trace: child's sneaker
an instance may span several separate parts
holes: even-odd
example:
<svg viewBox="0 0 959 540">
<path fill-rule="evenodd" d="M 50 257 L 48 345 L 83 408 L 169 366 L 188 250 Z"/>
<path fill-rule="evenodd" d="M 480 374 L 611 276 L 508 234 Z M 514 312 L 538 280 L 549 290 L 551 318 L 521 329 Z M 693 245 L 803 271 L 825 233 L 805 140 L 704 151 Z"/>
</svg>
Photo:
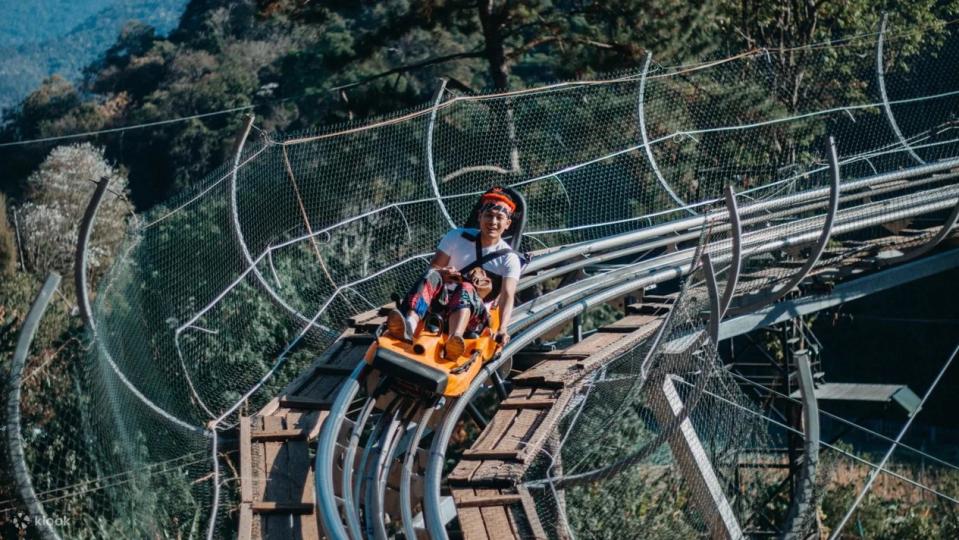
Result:
<svg viewBox="0 0 959 540">
<path fill-rule="evenodd" d="M 394 308 L 388 313 L 386 323 L 387 329 L 387 333 L 395 338 L 400 339 L 406 342 L 411 342 L 413 333 L 410 328 L 407 320 L 399 310 Z"/>
<path fill-rule="evenodd" d="M 465 342 L 462 336 L 453 335 L 448 338 L 445 344 L 445 355 L 447 360 L 453 360 L 460 357 L 464 353 L 466 346 Z"/>
</svg>

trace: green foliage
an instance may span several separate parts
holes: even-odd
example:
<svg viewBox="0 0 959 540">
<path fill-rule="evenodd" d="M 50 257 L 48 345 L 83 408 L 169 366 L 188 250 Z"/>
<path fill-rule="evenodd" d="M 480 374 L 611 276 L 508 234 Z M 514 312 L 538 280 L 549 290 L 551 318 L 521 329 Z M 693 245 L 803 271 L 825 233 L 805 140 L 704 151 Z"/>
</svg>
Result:
<svg viewBox="0 0 959 540">
<path fill-rule="evenodd" d="M 766 46 L 777 63 L 749 62 L 649 82 L 645 102 L 650 137 L 657 138 L 679 130 L 746 123 L 869 97 L 871 78 L 857 52 L 808 48 L 815 41 L 874 31 L 884 6 L 864 1 L 803 4 L 715 0 L 694 5 L 676 0 L 588 2 L 556 1 L 469 3 L 417 0 L 378 3 L 193 0 L 176 31 L 167 37 L 141 22 L 128 25 L 102 59 L 89 65 L 79 87 L 57 76 L 47 80 L 22 102 L 0 134 L 1 139 L 42 137 L 179 118 L 203 112 L 257 105 L 258 127 L 292 130 L 398 111 L 429 102 L 440 76 L 449 79 L 450 93 L 476 93 L 493 86 L 515 88 L 638 68 L 648 51 L 654 54 L 654 69 Z M 173 341 L 171 334 L 230 285 L 245 264 L 229 241 L 231 224 L 223 188 L 195 183 L 231 157 L 240 113 L 200 118 L 99 138 L 107 151 L 96 156 L 118 174 L 128 169 L 132 197 L 139 209 L 166 219 L 138 232 L 100 305 L 102 338 L 133 385 L 177 415 L 199 424 L 208 418 L 200 403 L 219 412 L 265 375 L 301 325 L 275 306 L 249 275 Z M 639 138 L 635 123 L 635 83 L 599 105 L 578 106 L 591 96 L 580 92 L 480 107 L 443 125 L 450 155 L 510 156 L 502 167 L 529 176 L 555 170 L 559 146 L 570 164 Z M 52 487 L 61 478 L 84 479 L 102 475 L 89 464 L 103 461 L 118 468 L 154 462 L 181 451 L 165 432 L 135 425 L 142 418 L 84 418 L 85 410 L 123 406 L 111 374 L 75 372 L 56 361 L 33 389 L 36 396 L 68 396 L 52 404 L 27 402 L 38 484 Z M 321 144 L 293 157 L 297 178 L 313 187 L 314 230 L 412 196 L 422 185 L 423 128 L 412 134 L 360 137 L 331 151 Z M 317 246 L 302 243 L 257 266 L 292 306 L 309 312 L 341 285 L 434 245 L 436 229 L 426 221 L 427 210 L 404 237 L 396 217 L 375 215 L 332 230 Z M 683 198 L 713 196 L 732 173 L 720 169 L 734 154 L 742 168 L 770 172 L 783 165 L 814 161 L 811 145 L 832 127 L 825 119 L 771 126 L 761 138 L 749 131 L 676 138 L 656 147 L 674 165 L 669 175 Z M 696 534 L 681 511 L 690 505 L 686 487 L 637 468 L 609 484 L 572 489 L 566 505 L 581 537 L 603 530 L 612 537 L 688 537 Z M 197 527 L 204 488 L 188 483 L 201 474 L 177 469 L 164 474 L 139 476 L 105 502 L 92 497 L 85 504 L 110 506 L 123 520 L 79 512 L 81 536 L 159 537 L 152 524 L 172 525 L 165 533 L 189 535 Z M 525 194 L 534 209 L 530 218 L 542 229 L 640 215 L 669 204 L 650 179 L 621 161 L 596 164 L 608 192 L 621 195 L 583 205 L 589 178 L 577 172 L 527 186 Z M 635 450 L 656 434 L 646 411 L 622 407 L 623 398 L 592 405 L 595 418 L 615 418 L 616 428 L 566 445 L 565 463 L 584 471 Z M 285 177 L 263 175 L 262 182 L 245 184 L 238 196 L 245 221 L 271 224 L 273 228 L 244 227 L 254 251 L 305 232 Z M 79 160 L 50 163 L 49 146 L 0 149 L 8 173 L 0 189 L 51 206 L 83 201 L 88 192 L 68 183 L 44 192 L 44 178 L 63 178 Z M 898 67 L 944 39 L 941 22 L 956 12 L 958 1 L 889 5 L 891 27 L 922 23 L 929 30 L 897 37 L 890 64 Z M 326 345 L 346 314 L 358 312 L 353 291 L 334 301 L 319 322 L 335 330 L 307 334 L 306 343 L 248 404 L 253 408 L 272 396 Z M 38 278 L 17 273 L 0 288 L 0 352 L 8 351 Z M 36 347 L 80 361 L 75 324 L 62 309 L 51 313 Z M 921 533 L 956 535 L 947 525 L 932 523 L 921 512 L 898 523 L 883 523 L 868 530 L 878 537 Z M 374 304 L 410 284 L 409 268 L 357 287 Z M 170 194 L 214 190 L 194 204 L 167 215 Z M 96 425 L 109 444 L 86 449 L 77 425 Z M 442 184 L 451 192 L 463 191 L 491 178 L 464 174 Z M 334 187 L 344 180 L 364 183 L 364 195 L 344 202 Z M 520 124 L 531 149 L 513 157 L 509 130 Z M 587 315 L 586 329 L 612 320 L 616 315 L 604 307 Z M 3 220 L 0 214 L 0 272 L 10 265 Z M 848 494 L 837 489 L 824 504 L 833 514 Z M 551 245 L 580 239 L 572 232 L 541 240 Z M 77 381 L 97 386 L 100 395 L 86 395 L 73 387 Z M 595 125 L 597 117 L 607 119 L 602 131 L 556 127 Z M 68 269 L 63 255 L 37 268 Z M 450 203 L 455 218 L 463 217 L 469 202 Z M 468 136 L 489 125 L 490 137 Z M 350 171 L 330 181 L 325 171 Z M 456 167 L 439 157 L 437 169 Z"/>
<path fill-rule="evenodd" d="M 954 504 L 941 498 L 922 492 L 917 488 L 881 473 L 871 491 L 863 500 L 845 527 L 842 537 L 868 538 L 894 540 L 902 539 L 955 538 L 959 533 L 959 515 Z M 821 499 L 821 517 L 826 531 L 832 530 L 846 513 L 861 490 L 866 476 L 871 472 L 870 468 L 860 464 L 840 463 L 843 459 L 827 454 L 828 458 L 821 467 L 830 478 Z M 937 490 L 952 495 L 959 491 L 959 472 L 943 468 L 891 462 L 887 468 L 909 478 L 914 478 L 927 485 L 934 485 Z"/>
<path fill-rule="evenodd" d="M 14 272 L 17 265 L 17 252 L 15 232 L 12 225 L 7 216 L 7 200 L 4 194 L 0 192 L 0 277 L 10 277 Z"/>
<path fill-rule="evenodd" d="M 839 84 L 861 67 L 857 55 L 805 47 L 813 42 L 876 31 L 881 12 L 888 10 L 890 30 L 920 24 L 927 30 L 896 36 L 890 64 L 901 66 L 928 46 L 943 43 L 943 22 L 959 11 L 959 1 L 881 5 L 863 0 L 850 3 L 824 2 L 803 6 L 771 1 L 744 3 L 718 0 L 692 5 L 674 0 L 594 2 L 546 1 L 476 5 L 428 0 L 382 3 L 195 0 L 188 5 L 177 30 L 165 38 L 143 23 L 129 24 L 103 58 L 87 66 L 85 95 L 63 80 L 51 79 L 24 102 L 0 135 L 6 138 L 31 138 L 161 120 L 257 103 L 260 125 L 288 130 L 400 110 L 429 101 L 439 76 L 450 79 L 450 89 L 469 92 L 497 86 L 519 87 L 637 68 L 648 50 L 660 64 L 673 65 L 760 47 L 781 51 L 768 75 L 775 92 L 770 97 L 766 83 L 745 86 L 728 108 L 710 107 L 742 121 L 741 110 L 763 115 L 777 110 L 796 111 L 812 99 L 825 106 L 865 95 L 870 86 Z M 228 157 L 240 120 L 238 115 L 209 117 L 140 132 L 135 137 L 105 136 L 108 155 L 129 169 L 132 198 L 139 209 L 148 208 L 195 181 Z M 820 121 L 799 128 L 785 126 L 771 134 L 747 157 L 760 168 L 773 169 L 784 162 L 802 160 L 801 149 L 826 129 Z M 679 160 L 686 170 L 676 172 L 681 195 L 709 194 L 713 180 L 698 178 L 698 171 L 711 167 L 749 141 L 727 136 L 720 144 L 699 144 L 716 152 Z M 12 172 L 1 189 L 13 195 L 43 155 L 29 148 L 26 152 L 0 151 Z M 693 119 L 680 113 L 652 120 L 651 130 L 658 132 Z M 714 94 L 712 86 L 736 81 L 695 81 L 701 99 Z M 693 156 L 690 145 L 675 145 L 678 156 Z M 650 109 L 669 94 L 651 95 Z M 763 73 L 751 79 L 762 83 Z"/>
</svg>

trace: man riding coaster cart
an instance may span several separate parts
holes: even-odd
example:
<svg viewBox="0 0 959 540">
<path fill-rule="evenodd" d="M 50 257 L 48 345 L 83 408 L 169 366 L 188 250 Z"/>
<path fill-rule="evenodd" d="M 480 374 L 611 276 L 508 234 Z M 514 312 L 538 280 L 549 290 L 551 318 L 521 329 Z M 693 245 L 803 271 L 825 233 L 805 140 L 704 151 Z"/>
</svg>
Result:
<svg viewBox="0 0 959 540">
<path fill-rule="evenodd" d="M 525 222 L 526 205 L 522 196 L 512 189 L 495 187 L 481 195 L 464 227 L 452 229 L 441 240 L 431 262 L 431 266 L 413 286 L 397 307 L 389 312 L 385 326 L 367 356 L 367 362 L 386 375 L 391 375 L 421 391 L 435 395 L 456 396 L 465 391 L 484 363 L 492 359 L 509 340 L 507 329 L 512 313 L 518 280 L 528 259 L 518 254 Z"/>
</svg>

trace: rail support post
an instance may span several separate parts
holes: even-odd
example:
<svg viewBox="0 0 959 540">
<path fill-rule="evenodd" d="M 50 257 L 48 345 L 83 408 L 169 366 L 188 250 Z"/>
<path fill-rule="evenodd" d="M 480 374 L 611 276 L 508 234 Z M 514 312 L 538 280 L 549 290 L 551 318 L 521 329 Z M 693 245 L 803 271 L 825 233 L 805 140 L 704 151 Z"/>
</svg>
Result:
<svg viewBox="0 0 959 540">
<path fill-rule="evenodd" d="M 481 430 L 486 428 L 488 424 L 488 420 L 484 416 L 475 404 L 471 401 L 472 402 L 467 403 L 466 410 L 470 417 L 477 425 Z"/>
<path fill-rule="evenodd" d="M 504 400 L 508 398 L 508 393 L 505 382 L 499 371 L 494 371 L 491 375 L 494 387 L 500 400 Z"/>
<path fill-rule="evenodd" d="M 782 538 L 787 539 L 805 538 L 809 527 L 810 518 L 816 514 L 815 479 L 819 458 L 820 432 L 818 402 L 814 392 L 814 382 L 808 352 L 801 352 L 793 355 L 799 374 L 798 380 L 801 400 L 804 439 L 803 460 L 796 479 L 795 487 Z"/>
<path fill-rule="evenodd" d="M 689 484 L 693 500 L 709 529 L 711 538 L 738 539 L 743 537 L 739 523 L 731 506 L 723 491 L 721 483 L 687 413 L 684 404 L 677 391 L 674 380 L 679 379 L 676 375 L 667 375 L 661 379 L 651 381 L 654 385 L 651 403 L 653 412 L 660 426 L 665 426 L 681 417 L 685 417 L 667 438 L 673 456 L 683 477 Z"/>
</svg>

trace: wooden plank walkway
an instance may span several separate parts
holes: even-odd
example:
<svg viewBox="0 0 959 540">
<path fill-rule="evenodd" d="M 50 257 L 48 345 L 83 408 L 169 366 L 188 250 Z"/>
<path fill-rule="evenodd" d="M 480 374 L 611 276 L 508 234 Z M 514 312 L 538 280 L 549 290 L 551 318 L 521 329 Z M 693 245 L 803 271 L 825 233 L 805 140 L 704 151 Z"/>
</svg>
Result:
<svg viewBox="0 0 959 540">
<path fill-rule="evenodd" d="M 447 484 L 455 502 L 463 536 L 466 540 L 501 538 L 547 538 L 531 495 L 517 485 L 536 456 L 551 442 L 549 438 L 567 405 L 587 377 L 620 354 L 639 345 L 658 329 L 676 297 L 672 296 L 648 296 L 626 308 L 627 316 L 601 328 L 580 342 L 552 351 L 523 351 L 521 365 L 528 368 L 511 379 L 513 388 L 505 401 L 501 401 L 493 418 L 447 477 Z M 254 416 L 242 417 L 239 425 L 240 477 L 239 539 L 318 539 L 323 536 L 315 511 L 313 445 L 337 391 L 343 381 L 361 360 L 373 338 L 371 332 L 384 321 L 385 308 L 378 308 L 353 316 L 349 321 L 350 328 L 315 362 Z M 874 255 L 879 249 L 856 249 L 861 255 L 813 272 L 804 286 L 824 277 L 833 283 L 877 268 Z M 388 478 L 385 506 L 392 515 L 398 514 L 398 475 L 392 469 Z M 915 241 L 914 236 L 898 236 L 885 240 L 880 250 Z M 422 497 L 422 477 L 414 473 L 412 488 L 417 501 Z M 416 463 L 417 474 L 425 467 L 426 452 L 419 450 Z M 789 275 L 796 269 L 781 267 L 763 274 Z M 754 275 L 761 280 L 769 276 Z"/>
<path fill-rule="evenodd" d="M 330 348 L 276 397 L 253 416 L 240 418 L 239 435 L 240 457 L 240 487 L 241 495 L 238 537 L 242 540 L 276 539 L 291 540 L 319 540 L 322 536 L 315 509 L 315 492 L 313 446 L 340 384 L 363 358 L 373 336 L 356 333 L 350 328 Z"/>
<path fill-rule="evenodd" d="M 546 445 L 568 402 L 575 395 L 581 381 L 617 356 L 635 347 L 652 335 L 661 324 L 669 307 L 667 302 L 651 302 L 647 305 L 631 305 L 628 310 L 631 314 L 603 328 L 579 342 L 559 350 L 541 353 L 539 362 L 512 379 L 514 387 L 506 399 L 501 402 L 493 417 L 446 479 L 455 502 L 463 536 L 467 540 L 476 540 L 508 538 L 548 538 L 540 522 L 534 501 L 526 490 L 517 486 L 526 470 Z"/>
</svg>

